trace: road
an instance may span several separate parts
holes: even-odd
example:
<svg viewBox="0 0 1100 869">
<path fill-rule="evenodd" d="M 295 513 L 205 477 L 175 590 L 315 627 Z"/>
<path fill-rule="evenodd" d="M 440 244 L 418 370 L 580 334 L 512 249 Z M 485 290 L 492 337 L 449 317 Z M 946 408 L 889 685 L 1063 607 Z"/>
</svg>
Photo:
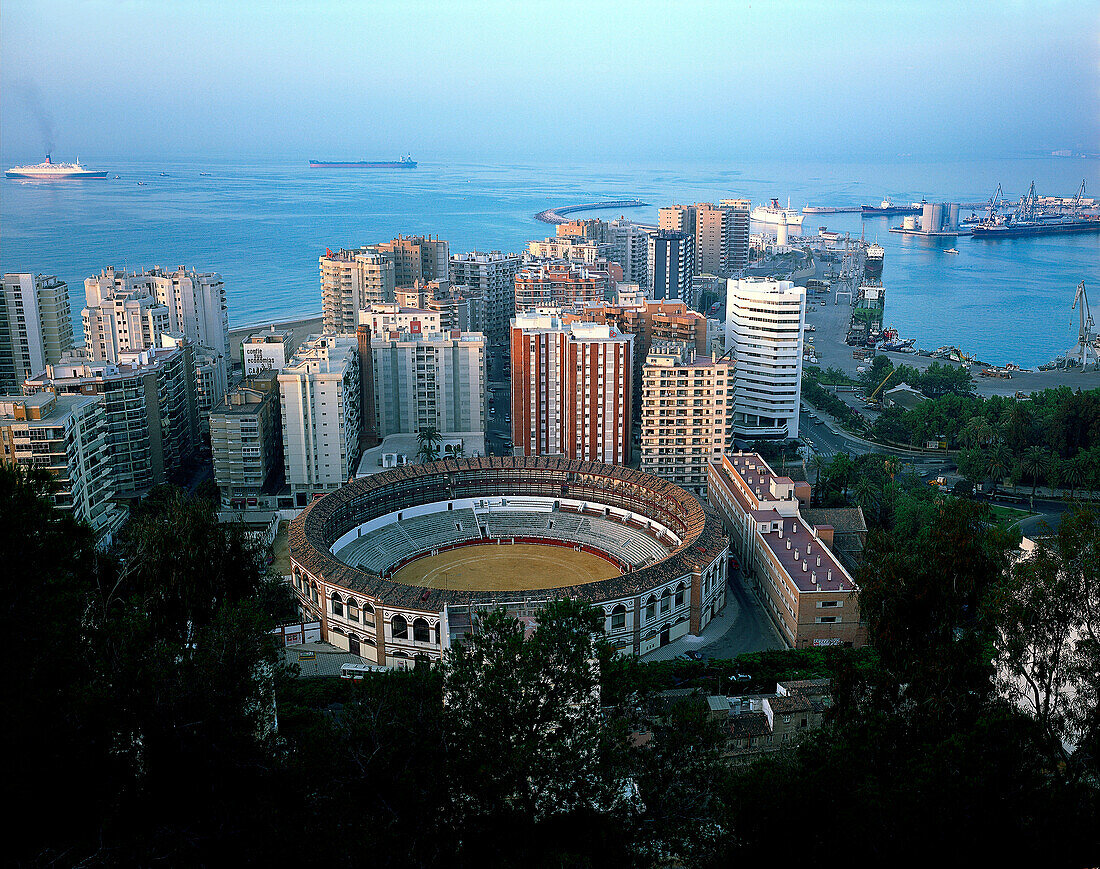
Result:
<svg viewBox="0 0 1100 869">
<path fill-rule="evenodd" d="M 734 608 L 732 623 L 728 630 L 700 650 L 705 658 L 729 659 L 745 653 L 774 649 L 782 649 L 786 647 L 762 606 L 745 587 L 739 576 L 731 576 L 728 587 L 726 609 Z"/>
</svg>

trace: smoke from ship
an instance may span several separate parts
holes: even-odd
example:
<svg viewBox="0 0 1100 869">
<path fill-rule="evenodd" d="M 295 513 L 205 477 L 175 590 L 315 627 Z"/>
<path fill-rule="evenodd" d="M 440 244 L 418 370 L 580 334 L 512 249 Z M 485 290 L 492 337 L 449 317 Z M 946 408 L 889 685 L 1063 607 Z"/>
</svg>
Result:
<svg viewBox="0 0 1100 869">
<path fill-rule="evenodd" d="M 52 114 L 46 109 L 41 90 L 36 82 L 26 79 L 19 79 L 11 85 L 13 89 L 29 115 L 34 119 L 38 128 L 42 150 L 47 153 L 53 152 L 56 140 L 55 126 Z"/>
</svg>

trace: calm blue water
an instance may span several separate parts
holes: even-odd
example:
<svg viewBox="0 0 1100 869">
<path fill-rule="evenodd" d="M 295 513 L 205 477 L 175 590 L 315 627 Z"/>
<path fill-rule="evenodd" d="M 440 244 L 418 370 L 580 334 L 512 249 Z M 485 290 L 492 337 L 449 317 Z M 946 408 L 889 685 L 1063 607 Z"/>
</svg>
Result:
<svg viewBox="0 0 1100 869">
<path fill-rule="evenodd" d="M 1097 161 L 1043 158 L 981 162 L 859 165 L 796 163 L 658 166 L 435 165 L 422 161 L 416 171 L 366 172 L 319 170 L 285 162 L 100 163 L 121 179 L 64 184 L 0 180 L 0 269 L 54 273 L 69 283 L 76 324 L 83 301 L 83 279 L 106 266 L 186 265 L 223 274 L 228 288 L 231 324 L 235 326 L 312 314 L 320 310 L 317 257 L 327 248 L 356 246 L 405 234 L 433 233 L 450 242 L 452 252 L 497 249 L 516 251 L 554 230 L 530 217 L 548 206 L 603 199 L 638 197 L 654 206 L 626 212 L 629 218 L 655 222 L 657 205 L 743 196 L 760 203 L 774 196 L 795 206 L 876 203 L 886 194 L 898 202 L 928 200 L 981 201 L 1001 182 L 1008 196 L 1017 196 L 1034 178 L 1040 191 L 1071 195 L 1084 175 L 1091 193 L 1100 193 Z M 958 256 L 942 254 L 952 241 L 928 242 L 887 233 L 888 220 L 834 214 L 805 216 L 804 231 L 811 234 L 819 225 L 876 239 L 886 248 L 887 321 L 926 348 L 953 343 L 990 361 L 1037 365 L 1066 350 L 1076 339 L 1076 315 L 1069 310 L 1077 282 L 1086 280 L 1100 314 L 1100 235 L 977 242 L 961 237 Z"/>
</svg>

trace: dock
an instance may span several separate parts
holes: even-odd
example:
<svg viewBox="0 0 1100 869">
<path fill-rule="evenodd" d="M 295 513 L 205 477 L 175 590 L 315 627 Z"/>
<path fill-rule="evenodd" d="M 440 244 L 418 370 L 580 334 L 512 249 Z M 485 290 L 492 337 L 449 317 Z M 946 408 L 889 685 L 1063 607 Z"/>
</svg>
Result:
<svg viewBox="0 0 1100 869">
<path fill-rule="evenodd" d="M 620 208 L 626 208 L 647 207 L 649 203 L 634 199 L 568 205 L 544 210 L 534 215 L 534 219 L 548 224 L 560 224 L 568 222 L 567 214 L 583 211 L 604 210 Z"/>
</svg>

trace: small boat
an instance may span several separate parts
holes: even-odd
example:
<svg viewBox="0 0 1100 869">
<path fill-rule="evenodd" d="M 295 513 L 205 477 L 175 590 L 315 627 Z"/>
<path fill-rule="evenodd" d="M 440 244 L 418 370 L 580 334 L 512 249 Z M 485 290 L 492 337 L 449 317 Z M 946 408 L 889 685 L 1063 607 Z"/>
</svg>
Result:
<svg viewBox="0 0 1100 869">
<path fill-rule="evenodd" d="M 211 173 L 205 172 L 199 172 L 200 176 L 210 176 Z"/>
<path fill-rule="evenodd" d="M 120 179 L 120 175 L 117 174 L 113 177 L 117 180 Z"/>
<path fill-rule="evenodd" d="M 942 252 L 949 254 L 959 254 L 958 250 L 954 248 L 949 248 L 951 249 L 946 249 Z"/>
<path fill-rule="evenodd" d="M 169 173 L 161 172 L 160 175 L 162 177 L 169 177 L 168 174 Z"/>
<path fill-rule="evenodd" d="M 137 181 L 138 186 L 143 186 L 147 183 L 143 181 L 139 181 L 138 183 Z"/>
</svg>

